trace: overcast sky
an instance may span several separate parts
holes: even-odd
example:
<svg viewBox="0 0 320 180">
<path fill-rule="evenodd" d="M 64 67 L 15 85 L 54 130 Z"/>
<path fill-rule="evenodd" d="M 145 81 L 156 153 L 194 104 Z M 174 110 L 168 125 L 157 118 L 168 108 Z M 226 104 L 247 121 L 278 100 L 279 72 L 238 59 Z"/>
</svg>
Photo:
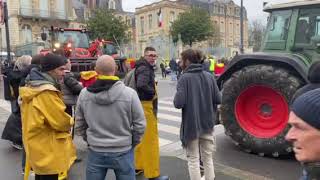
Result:
<svg viewBox="0 0 320 180">
<path fill-rule="evenodd" d="M 263 7 L 263 2 L 275 2 L 284 1 L 282 0 L 243 0 L 244 5 L 246 8 L 248 12 L 248 17 L 250 22 L 251 21 L 257 19 L 263 21 L 263 23 L 266 23 L 267 15 L 267 13 L 265 13 L 262 11 Z M 123 0 L 123 7 L 125 11 L 127 11 L 134 12 L 134 11 L 136 7 L 140 7 L 147 4 L 150 4 L 160 0 Z M 236 4 L 240 5 L 241 0 L 233 0 Z"/>
</svg>

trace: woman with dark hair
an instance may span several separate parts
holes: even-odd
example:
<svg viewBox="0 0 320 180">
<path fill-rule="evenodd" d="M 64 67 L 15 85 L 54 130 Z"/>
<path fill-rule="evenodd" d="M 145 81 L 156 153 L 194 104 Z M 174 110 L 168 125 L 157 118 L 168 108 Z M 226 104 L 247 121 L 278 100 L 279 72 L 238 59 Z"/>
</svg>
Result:
<svg viewBox="0 0 320 180">
<path fill-rule="evenodd" d="M 189 49 L 181 53 L 181 67 L 184 73 L 181 76 L 177 85 L 177 91 L 174 100 L 174 106 L 179 109 L 182 109 L 182 120 L 180 133 L 180 137 L 183 146 L 186 150 L 190 177 L 191 180 L 197 180 L 201 179 L 200 166 L 200 153 L 204 166 L 204 172 L 206 180 L 213 180 L 215 176 L 213 164 L 213 154 L 215 147 L 215 139 L 213 135 L 214 127 L 216 123 L 216 117 L 217 105 L 221 103 L 221 96 L 214 77 L 208 72 L 204 71 L 202 63 L 203 60 L 201 51 Z"/>
</svg>

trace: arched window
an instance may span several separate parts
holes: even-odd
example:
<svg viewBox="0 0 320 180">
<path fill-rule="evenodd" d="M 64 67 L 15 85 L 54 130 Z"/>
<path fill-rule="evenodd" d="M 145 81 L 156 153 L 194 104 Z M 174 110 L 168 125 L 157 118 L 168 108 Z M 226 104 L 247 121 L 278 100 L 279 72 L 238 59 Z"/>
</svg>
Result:
<svg viewBox="0 0 320 180">
<path fill-rule="evenodd" d="M 30 25 L 26 25 L 26 24 L 22 26 L 21 33 L 21 43 L 24 44 L 31 43 L 32 41 L 32 30 Z"/>
<path fill-rule="evenodd" d="M 39 0 L 39 4 L 40 16 L 43 17 L 48 17 L 49 15 L 49 5 L 48 0 L 41 0 L 40 2 Z"/>
<path fill-rule="evenodd" d="M 108 5 L 109 9 L 116 9 L 116 5 L 114 0 L 109 0 L 109 4 Z"/>
</svg>

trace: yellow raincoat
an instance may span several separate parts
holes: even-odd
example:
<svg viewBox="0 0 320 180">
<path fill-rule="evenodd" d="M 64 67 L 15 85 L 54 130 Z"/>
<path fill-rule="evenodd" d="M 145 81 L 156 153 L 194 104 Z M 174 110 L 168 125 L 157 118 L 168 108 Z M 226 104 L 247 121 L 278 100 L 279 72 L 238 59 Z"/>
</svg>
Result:
<svg viewBox="0 0 320 180">
<path fill-rule="evenodd" d="M 144 172 L 144 176 L 147 178 L 154 178 L 159 176 L 160 174 L 160 164 L 159 143 L 158 130 L 157 123 L 158 123 L 156 115 L 154 112 L 154 108 L 153 101 L 141 101 L 144 111 L 146 119 L 146 126 L 145 133 L 140 144 L 138 144 L 135 148 L 135 168 L 139 170 L 143 170 Z"/>
<path fill-rule="evenodd" d="M 76 158 L 75 146 L 72 141 L 70 130 L 74 122 L 74 121 L 65 111 L 65 106 L 62 100 L 60 91 L 50 84 L 45 84 L 37 87 L 21 87 L 19 91 L 22 100 L 21 111 L 22 118 L 23 140 L 24 146 L 26 153 L 26 166 L 30 165 L 35 173 L 40 175 L 57 174 L 68 171 Z"/>
</svg>

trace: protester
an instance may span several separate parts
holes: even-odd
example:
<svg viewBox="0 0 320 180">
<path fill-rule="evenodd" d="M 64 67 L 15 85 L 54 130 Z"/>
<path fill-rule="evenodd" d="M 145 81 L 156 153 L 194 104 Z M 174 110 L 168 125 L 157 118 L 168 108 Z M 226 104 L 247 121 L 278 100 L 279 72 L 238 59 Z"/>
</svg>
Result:
<svg viewBox="0 0 320 180">
<path fill-rule="evenodd" d="M 71 63 L 69 59 L 67 61 L 65 73 L 64 77 L 63 82 L 61 85 L 61 88 L 63 95 L 64 102 L 66 106 L 66 112 L 71 116 L 73 116 L 73 111 L 72 107 L 76 105 L 77 99 L 77 97 L 80 93 L 83 88 L 83 87 L 79 81 L 78 82 L 74 75 L 71 71 Z"/>
<path fill-rule="evenodd" d="M 203 70 L 202 57 L 199 51 L 191 49 L 189 49 L 181 53 L 182 61 L 182 68 L 184 72 L 181 76 L 178 82 L 177 89 L 174 100 L 174 106 L 177 108 L 182 109 L 182 120 L 180 137 L 182 142 L 182 146 L 186 149 L 190 179 L 193 180 L 201 180 L 199 150 L 200 149 L 201 156 L 204 166 L 205 180 L 213 180 L 215 177 L 213 162 L 213 154 L 215 147 L 215 139 L 213 133 L 216 122 L 216 117 L 217 105 L 221 103 L 221 96 L 214 77 L 209 73 Z"/>
<path fill-rule="evenodd" d="M 53 179 L 58 180 L 59 173 L 67 171 L 76 159 L 75 150 L 71 137 L 70 130 L 74 121 L 65 111 L 65 105 L 62 99 L 62 95 L 59 89 L 59 85 L 58 81 L 62 79 L 65 73 L 65 69 L 66 59 L 61 56 L 50 54 L 48 54 L 40 60 L 41 70 L 40 72 L 36 67 L 32 69 L 26 82 L 25 87 L 20 87 L 19 91 L 22 100 L 21 109 L 22 120 L 23 138 L 24 147 L 26 152 L 26 170 L 29 171 L 31 167 L 35 174 L 35 180 L 44 180 Z M 26 171 L 24 179 L 28 179 L 28 174 Z"/>
<path fill-rule="evenodd" d="M 165 80 L 166 76 L 166 70 L 164 62 L 161 62 L 160 67 L 162 75 L 162 79 L 163 77 Z"/>
<path fill-rule="evenodd" d="M 177 76 L 177 63 L 175 59 L 173 58 L 172 58 L 169 63 L 169 66 L 171 70 L 171 80 L 174 80 L 172 81 L 176 80 Z"/>
<path fill-rule="evenodd" d="M 146 131 L 140 144 L 136 147 L 135 152 L 135 159 L 136 173 L 139 174 L 143 171 L 145 177 L 150 179 L 159 180 L 166 180 L 170 179 L 166 176 L 160 176 L 160 168 L 159 145 L 159 141 L 157 123 L 157 108 L 158 104 L 157 97 L 155 79 L 154 68 L 157 57 L 156 50 L 152 47 L 146 47 L 144 51 L 144 58 L 136 62 L 136 68 L 135 72 L 137 92 L 141 101 L 143 107 L 146 120 Z"/>
<path fill-rule="evenodd" d="M 294 152 L 295 156 L 298 161 L 307 165 L 309 163 L 320 162 L 320 118 L 319 120 L 320 112 L 320 89 L 316 89 L 305 93 L 300 96 L 296 98 L 292 105 L 288 123 L 292 126 L 291 127 L 286 136 L 286 140 L 292 142 Z M 314 179 L 320 179 L 320 171 L 312 169 L 313 166 L 310 165 L 311 169 L 306 168 L 303 176 L 305 180 Z"/>
<path fill-rule="evenodd" d="M 28 69 L 29 69 L 28 75 L 27 76 L 24 81 L 21 81 L 20 87 L 25 86 L 25 82 L 30 80 L 30 75 L 29 75 L 31 71 L 31 70 L 35 69 L 39 71 L 40 71 L 40 64 L 41 60 L 43 57 L 43 55 L 41 54 L 37 54 L 32 57 L 31 64 Z M 26 157 L 24 148 L 23 147 L 22 156 L 22 174 L 24 174 L 25 167 L 25 163 Z M 21 103 L 20 101 L 19 105 Z"/>
<path fill-rule="evenodd" d="M 308 73 L 308 77 L 309 83 L 304 86 L 297 91 L 291 101 L 291 105 L 295 100 L 295 99 L 302 95 L 303 94 L 312 90 L 320 88 L 320 61 L 315 61 L 310 67 Z M 315 174 L 319 173 L 320 175 L 320 163 L 318 162 L 313 162 L 315 163 L 310 163 L 304 164 L 303 177 L 301 178 L 302 180 L 307 179 L 308 174 Z"/>
<path fill-rule="evenodd" d="M 2 139 L 9 140 L 14 148 L 21 150 L 22 148 L 22 137 L 21 120 L 20 109 L 18 103 L 19 92 L 19 88 L 20 84 L 24 83 L 24 79 L 25 79 L 29 72 L 29 67 L 31 63 L 31 56 L 30 56 L 25 55 L 20 57 L 16 60 L 12 71 L 9 72 L 7 77 L 9 81 L 12 97 L 12 111 L 7 121 L 1 137 Z"/>
<path fill-rule="evenodd" d="M 77 131 L 82 135 L 86 133 L 89 149 L 86 176 L 86 180 L 104 180 L 108 169 L 113 169 L 115 173 L 117 180 L 135 180 L 134 155 L 134 148 L 140 141 L 144 132 L 145 124 L 143 109 L 136 92 L 132 89 L 126 86 L 115 76 L 116 68 L 116 64 L 113 58 L 107 55 L 103 55 L 98 58 L 96 66 L 96 70 L 98 74 L 97 80 L 95 83 L 81 91 L 78 101 L 76 111 Z"/>
</svg>

